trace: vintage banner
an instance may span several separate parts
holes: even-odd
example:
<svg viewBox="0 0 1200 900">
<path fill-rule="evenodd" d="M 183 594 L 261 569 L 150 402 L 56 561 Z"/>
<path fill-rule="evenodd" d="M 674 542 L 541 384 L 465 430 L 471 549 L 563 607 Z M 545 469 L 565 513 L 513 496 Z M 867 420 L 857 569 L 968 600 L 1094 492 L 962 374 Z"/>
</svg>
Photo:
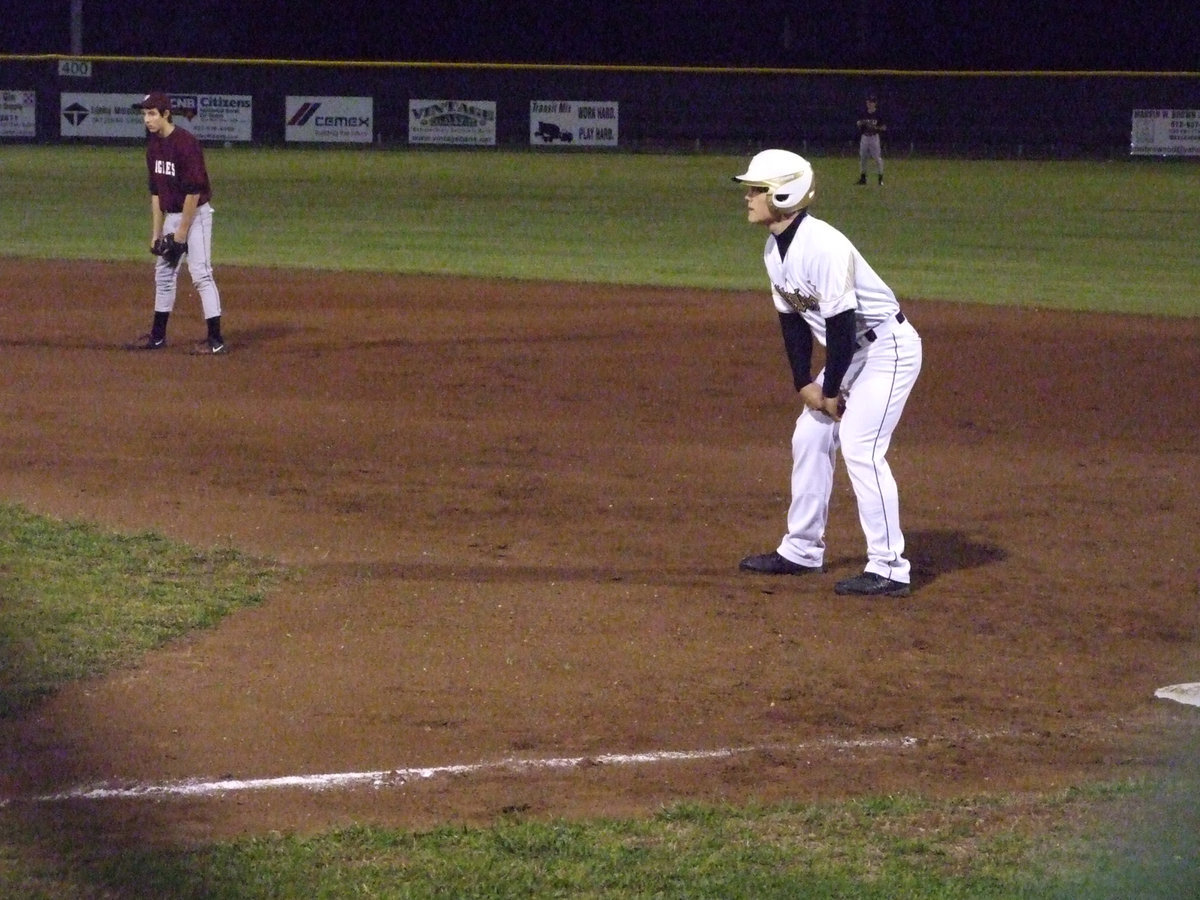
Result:
<svg viewBox="0 0 1200 900">
<path fill-rule="evenodd" d="M 409 144 L 445 144 L 494 146 L 496 142 L 496 101 L 409 99 L 408 140 Z"/>
</svg>

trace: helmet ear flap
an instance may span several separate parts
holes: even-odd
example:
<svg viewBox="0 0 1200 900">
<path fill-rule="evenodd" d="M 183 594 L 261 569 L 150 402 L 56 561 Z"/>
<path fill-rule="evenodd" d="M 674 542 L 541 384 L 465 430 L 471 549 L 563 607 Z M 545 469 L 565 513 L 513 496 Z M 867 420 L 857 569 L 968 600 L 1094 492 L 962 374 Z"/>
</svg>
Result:
<svg viewBox="0 0 1200 900">
<path fill-rule="evenodd" d="M 804 173 L 780 186 L 769 189 L 767 193 L 767 200 L 768 206 L 772 212 L 778 215 L 791 215 L 808 206 L 815 197 L 815 179 L 810 170 Z"/>
</svg>

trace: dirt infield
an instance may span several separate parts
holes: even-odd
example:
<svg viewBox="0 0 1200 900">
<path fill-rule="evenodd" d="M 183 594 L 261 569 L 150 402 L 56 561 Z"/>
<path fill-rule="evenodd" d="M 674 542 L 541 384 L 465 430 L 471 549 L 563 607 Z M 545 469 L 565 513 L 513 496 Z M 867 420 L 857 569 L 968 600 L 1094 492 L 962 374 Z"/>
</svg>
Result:
<svg viewBox="0 0 1200 900">
<path fill-rule="evenodd" d="M 926 366 L 892 450 L 917 588 L 911 598 L 885 601 L 834 597 L 833 582 L 862 568 L 863 544 L 845 471 L 838 473 L 825 577 L 781 580 L 738 573 L 741 555 L 774 548 L 784 525 L 791 426 L 797 409 L 771 304 L 760 294 L 222 268 L 228 357 L 190 357 L 184 345 L 204 335 L 197 298 L 182 295 L 166 352 L 122 351 L 149 321 L 149 267 L 0 260 L 0 339 L 6 359 L 0 497 L 46 514 L 270 556 L 301 572 L 265 603 L 110 678 L 69 688 L 26 719 L 0 723 L 4 795 L 22 798 L 94 784 L 133 785 L 469 766 L 339 788 L 219 792 L 200 797 L 29 803 L 31 818 L 127 840 L 186 842 L 271 830 L 306 831 L 356 821 L 419 828 L 517 813 L 536 817 L 639 814 L 676 801 L 802 800 L 909 789 L 935 793 L 1047 787 L 1156 765 L 1195 711 L 1152 698 L 1156 686 L 1199 679 L 1197 536 L 1200 532 L 1198 320 L 1086 315 L 909 301 L 903 307 L 925 339 Z M 668 751 L 714 751 L 696 760 L 663 757 Z M 588 761 L 558 768 L 535 762 L 553 757 Z M 636 752 L 650 758 L 621 762 L 597 757 Z"/>
</svg>

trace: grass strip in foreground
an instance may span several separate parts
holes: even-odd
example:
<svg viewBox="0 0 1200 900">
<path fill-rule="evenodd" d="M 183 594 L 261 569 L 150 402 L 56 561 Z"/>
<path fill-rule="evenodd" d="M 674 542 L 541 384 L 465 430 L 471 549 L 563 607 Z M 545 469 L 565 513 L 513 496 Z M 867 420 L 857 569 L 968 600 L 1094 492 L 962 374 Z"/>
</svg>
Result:
<svg viewBox="0 0 1200 900">
<path fill-rule="evenodd" d="M 586 822 L 504 820 L 488 828 L 444 827 L 420 834 L 357 826 L 314 836 L 275 835 L 192 849 L 102 849 L 52 836 L 33 840 L 26 826 L 21 848 L 0 845 L 0 894 L 29 897 L 158 897 L 245 900 L 252 898 L 531 898 L 790 898 L 931 898 L 1176 898 L 1198 896 L 1200 859 L 1195 838 L 1198 815 L 1189 800 L 1197 781 L 1173 776 L 1169 781 L 1131 781 L 1054 792 L 935 800 L 906 794 L 822 804 L 748 808 L 678 805 L 645 820 L 601 820 Z M 0 810 L 0 827 L 12 811 Z"/>
<path fill-rule="evenodd" d="M 144 652 L 197 629 L 211 627 L 235 609 L 259 603 L 280 573 L 270 565 L 226 548 L 202 553 L 152 533 L 113 535 L 93 525 L 56 521 L 30 514 L 16 506 L 0 504 L 0 719 L 25 709 L 66 683 L 134 664 Z"/>
</svg>

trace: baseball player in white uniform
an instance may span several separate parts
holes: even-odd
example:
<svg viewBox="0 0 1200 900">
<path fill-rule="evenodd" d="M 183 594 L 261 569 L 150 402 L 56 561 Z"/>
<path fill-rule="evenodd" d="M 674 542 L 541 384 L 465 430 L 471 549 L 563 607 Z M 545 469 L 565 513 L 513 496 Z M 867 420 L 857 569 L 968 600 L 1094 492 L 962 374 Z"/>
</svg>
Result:
<svg viewBox="0 0 1200 900">
<path fill-rule="evenodd" d="M 855 493 L 861 526 L 866 538 L 867 561 L 863 573 L 835 583 L 837 594 L 904 596 L 910 594 L 910 566 L 900 525 L 898 489 L 885 456 L 922 364 L 922 340 L 904 315 L 894 294 L 842 232 L 807 212 L 815 193 L 812 165 L 790 150 L 770 149 L 757 154 L 736 181 L 746 185 L 747 221 L 768 228 L 764 259 L 794 381 L 804 408 L 797 420 L 792 441 L 793 462 L 787 531 L 776 550 L 742 559 L 740 569 L 761 574 L 798 575 L 823 572 L 828 511 L 839 447 Z M 811 372 L 814 339 L 826 348 L 825 367 L 814 377 Z"/>
</svg>

